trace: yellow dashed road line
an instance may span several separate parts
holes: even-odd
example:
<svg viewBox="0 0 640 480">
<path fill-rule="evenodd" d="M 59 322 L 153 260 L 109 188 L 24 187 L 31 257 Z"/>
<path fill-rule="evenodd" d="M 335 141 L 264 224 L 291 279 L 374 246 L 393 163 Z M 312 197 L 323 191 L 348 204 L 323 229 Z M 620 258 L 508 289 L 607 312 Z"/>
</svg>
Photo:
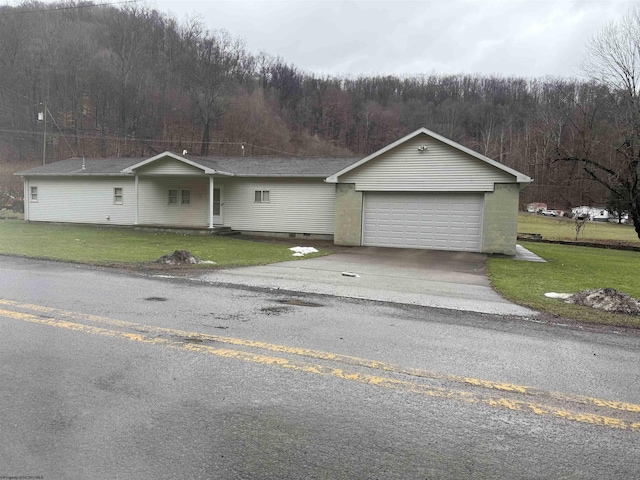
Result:
<svg viewBox="0 0 640 480">
<path fill-rule="evenodd" d="M 377 361 L 333 353 L 256 341 L 180 330 L 146 325 L 87 314 L 63 310 L 32 304 L 24 304 L 13 301 L 0 299 L 0 305 L 34 311 L 57 316 L 134 329 L 142 332 L 162 334 L 216 342 L 277 352 L 336 362 L 378 370 L 423 378 L 442 380 L 478 387 L 514 393 L 551 398 L 561 401 L 595 406 L 602 408 L 640 413 L 640 405 L 624 402 L 611 401 L 587 396 L 566 394 L 559 392 L 545 391 L 532 387 L 502 382 L 497 382 L 456 375 L 444 374 L 421 369 L 405 368 L 395 365 Z"/>
<path fill-rule="evenodd" d="M 417 382 L 347 371 L 343 369 L 283 358 L 227 348 L 220 348 L 200 343 L 192 343 L 193 340 L 218 342 L 238 346 L 255 348 L 313 358 L 423 378 L 442 379 L 489 389 L 500 390 L 517 394 L 546 395 L 556 399 L 610 409 L 632 412 L 640 412 L 640 405 L 621 402 L 613 402 L 592 397 L 570 396 L 555 392 L 546 392 L 522 386 L 488 381 L 453 375 L 445 375 L 414 369 L 406 369 L 385 363 L 325 352 L 227 337 L 150 326 L 96 316 L 9 301 L 0 299 L 0 305 L 71 318 L 133 329 L 140 333 L 125 332 L 12 310 L 0 309 L 1 317 L 91 334 L 119 338 L 142 343 L 163 346 L 174 349 L 202 353 L 313 374 L 333 377 L 365 384 L 439 398 L 448 398 L 467 403 L 487 405 L 496 408 L 528 412 L 538 415 L 551 416 L 577 422 L 625 430 L 640 431 L 640 423 L 603 415 L 576 412 L 526 401 L 480 395 L 472 392 L 431 386 Z M 181 340 L 173 340 L 146 335 L 150 333 L 168 334 Z"/>
</svg>

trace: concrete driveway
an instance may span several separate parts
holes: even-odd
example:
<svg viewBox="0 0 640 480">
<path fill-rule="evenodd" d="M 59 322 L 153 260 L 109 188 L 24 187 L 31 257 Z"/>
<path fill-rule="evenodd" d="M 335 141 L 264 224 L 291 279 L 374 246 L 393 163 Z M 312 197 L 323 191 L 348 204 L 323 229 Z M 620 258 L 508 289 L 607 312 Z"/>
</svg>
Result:
<svg viewBox="0 0 640 480">
<path fill-rule="evenodd" d="M 494 292 L 486 275 L 486 255 L 477 253 L 367 247 L 354 247 L 332 255 L 317 258 L 278 263 L 269 265 L 220 270 L 202 275 L 199 279 L 209 282 L 278 289 L 381 301 L 505 315 L 532 316 L 535 312 L 507 301 Z"/>
</svg>

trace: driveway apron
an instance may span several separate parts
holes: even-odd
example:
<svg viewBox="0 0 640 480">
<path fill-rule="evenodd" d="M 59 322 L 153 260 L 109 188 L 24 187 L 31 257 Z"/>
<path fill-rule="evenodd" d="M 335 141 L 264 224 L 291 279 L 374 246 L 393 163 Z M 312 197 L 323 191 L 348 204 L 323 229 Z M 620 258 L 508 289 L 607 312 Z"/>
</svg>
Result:
<svg viewBox="0 0 640 480">
<path fill-rule="evenodd" d="M 199 279 L 209 282 L 278 289 L 398 303 L 504 315 L 533 316 L 536 312 L 509 302 L 494 292 L 486 275 L 486 255 L 478 253 L 367 247 L 354 247 L 332 255 L 317 258 L 284 262 L 263 266 L 246 267 L 220 270 L 202 275 Z"/>
</svg>

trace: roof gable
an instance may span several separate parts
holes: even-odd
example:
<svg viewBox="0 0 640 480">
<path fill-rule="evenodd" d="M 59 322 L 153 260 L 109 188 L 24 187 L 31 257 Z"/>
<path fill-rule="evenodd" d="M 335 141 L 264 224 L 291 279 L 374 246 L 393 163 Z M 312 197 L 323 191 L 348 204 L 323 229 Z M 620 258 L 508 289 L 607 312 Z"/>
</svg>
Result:
<svg viewBox="0 0 640 480">
<path fill-rule="evenodd" d="M 166 161 L 168 159 L 187 165 L 201 171 L 204 174 L 211 174 L 234 175 L 231 173 L 218 170 L 205 165 L 195 160 L 183 157 L 168 151 L 164 152 L 139 162 L 124 169 L 122 173 L 134 173 L 144 167 L 147 167 L 155 163 Z"/>
<path fill-rule="evenodd" d="M 476 159 L 507 174 L 512 175 L 517 183 L 529 183 L 533 180 L 527 176 L 496 161 L 489 158 L 425 128 L 421 128 L 379 150 L 357 162 L 326 178 L 327 183 L 338 183 L 340 177 L 377 158 L 382 156 L 386 153 L 424 134 L 431 139 L 442 143 Z"/>
</svg>

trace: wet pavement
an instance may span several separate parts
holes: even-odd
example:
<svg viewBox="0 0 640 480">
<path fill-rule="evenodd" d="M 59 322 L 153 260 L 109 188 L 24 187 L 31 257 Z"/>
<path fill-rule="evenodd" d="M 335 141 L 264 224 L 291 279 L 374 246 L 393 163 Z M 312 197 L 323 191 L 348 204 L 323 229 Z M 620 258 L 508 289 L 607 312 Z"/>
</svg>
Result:
<svg viewBox="0 0 640 480">
<path fill-rule="evenodd" d="M 486 275 L 485 261 L 488 256 L 479 253 L 367 247 L 356 247 L 324 257 L 259 266 L 225 269 L 198 275 L 199 280 L 215 284 L 224 284 L 277 289 L 380 301 L 502 315 L 535 316 L 536 312 L 507 301 L 493 290 Z"/>
</svg>

